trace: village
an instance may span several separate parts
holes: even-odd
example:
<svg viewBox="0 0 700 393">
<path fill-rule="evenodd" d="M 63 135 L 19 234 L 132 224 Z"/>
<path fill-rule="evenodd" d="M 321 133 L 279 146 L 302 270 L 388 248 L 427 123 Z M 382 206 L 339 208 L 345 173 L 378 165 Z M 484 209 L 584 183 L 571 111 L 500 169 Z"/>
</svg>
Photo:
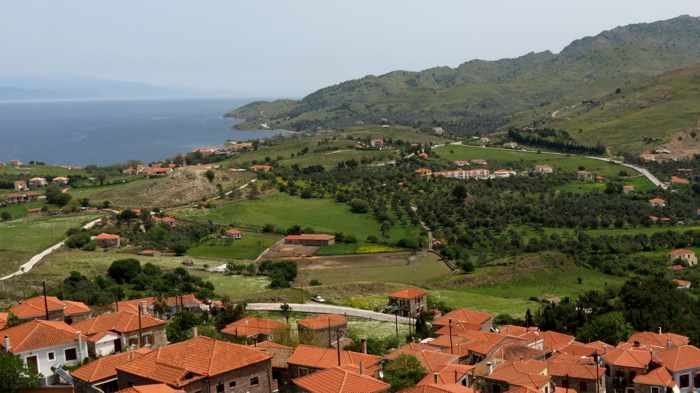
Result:
<svg viewBox="0 0 700 393">
<path fill-rule="evenodd" d="M 170 319 L 184 312 L 203 314 L 220 312 L 226 305 L 186 295 L 158 299 L 152 297 L 115 302 L 109 311 L 98 313 L 81 302 L 63 301 L 53 296 L 38 296 L 21 301 L 0 316 L 3 351 L 17 356 L 34 372 L 38 372 L 50 392 L 101 393 L 307 392 L 312 393 L 447 392 L 451 393 L 558 392 L 602 393 L 606 392 L 679 393 L 694 391 L 700 384 L 700 349 L 690 344 L 688 338 L 671 332 L 635 332 L 624 343 L 578 342 L 575 337 L 554 331 L 542 331 L 534 327 L 494 323 L 494 314 L 472 309 L 457 309 L 444 314 L 428 308 L 428 292 L 415 288 L 406 288 L 387 295 L 388 316 L 415 329 L 428 329 L 427 338 L 417 338 L 381 353 L 369 353 L 365 337 L 355 344 L 347 335 L 347 316 L 338 314 L 312 314 L 298 320 L 296 326 L 252 315 L 243 316 L 222 328 L 218 339 L 200 335 L 195 326 L 184 341 L 169 343 L 165 332 Z M 424 327 L 417 317 L 427 311 L 433 321 Z M 280 311 L 297 306 L 284 304 Z"/>
</svg>

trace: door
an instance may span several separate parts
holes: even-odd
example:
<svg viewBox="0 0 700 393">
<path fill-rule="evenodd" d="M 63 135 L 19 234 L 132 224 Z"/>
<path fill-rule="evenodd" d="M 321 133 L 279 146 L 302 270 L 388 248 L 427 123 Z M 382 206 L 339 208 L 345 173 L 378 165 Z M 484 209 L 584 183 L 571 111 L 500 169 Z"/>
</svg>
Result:
<svg viewBox="0 0 700 393">
<path fill-rule="evenodd" d="M 37 356 L 31 356 L 26 358 L 27 367 L 32 374 L 38 374 L 38 360 Z"/>
<path fill-rule="evenodd" d="M 122 343 L 121 338 L 119 338 L 115 340 L 114 339 L 114 343 L 115 353 L 119 353 L 122 352 Z"/>
</svg>

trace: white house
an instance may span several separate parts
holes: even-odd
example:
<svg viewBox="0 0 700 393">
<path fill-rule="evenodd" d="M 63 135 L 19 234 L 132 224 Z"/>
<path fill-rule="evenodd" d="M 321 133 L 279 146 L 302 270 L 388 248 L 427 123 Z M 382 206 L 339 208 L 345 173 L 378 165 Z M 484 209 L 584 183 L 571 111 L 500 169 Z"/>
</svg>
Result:
<svg viewBox="0 0 700 393">
<path fill-rule="evenodd" d="M 79 331 L 62 321 L 33 320 L 7 329 L 0 332 L 3 336 L 2 349 L 16 355 L 26 364 L 29 369 L 43 375 L 43 385 L 53 385 L 58 383 L 58 376 L 54 374 L 53 369 L 63 366 L 73 366 L 78 365 L 88 357 L 88 350 L 85 338 Z"/>
<path fill-rule="evenodd" d="M 665 349 L 654 354 L 654 361 L 668 370 L 681 393 L 696 392 L 700 387 L 700 349 L 691 345 L 683 345 Z"/>
</svg>

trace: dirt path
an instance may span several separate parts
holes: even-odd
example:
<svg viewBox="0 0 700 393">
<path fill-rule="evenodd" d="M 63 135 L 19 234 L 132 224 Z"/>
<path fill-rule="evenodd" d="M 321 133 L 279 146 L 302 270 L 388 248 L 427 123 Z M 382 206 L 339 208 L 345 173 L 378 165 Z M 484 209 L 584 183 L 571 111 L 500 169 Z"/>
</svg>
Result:
<svg viewBox="0 0 700 393">
<path fill-rule="evenodd" d="M 65 240 L 46 249 L 38 254 L 34 255 L 29 261 L 20 266 L 19 270 L 13 273 L 0 278 L 0 281 L 6 280 L 26 273 L 30 271 L 39 263 L 46 257 L 63 246 L 65 242 Z M 98 218 L 82 226 L 83 229 L 90 229 L 102 219 Z"/>
</svg>

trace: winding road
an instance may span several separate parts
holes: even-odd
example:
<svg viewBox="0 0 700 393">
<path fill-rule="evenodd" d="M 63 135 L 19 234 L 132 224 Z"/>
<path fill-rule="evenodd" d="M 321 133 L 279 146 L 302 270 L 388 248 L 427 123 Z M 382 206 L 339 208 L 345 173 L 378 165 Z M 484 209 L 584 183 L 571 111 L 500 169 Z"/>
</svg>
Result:
<svg viewBox="0 0 700 393">
<path fill-rule="evenodd" d="M 348 307 L 323 304 L 308 304 L 290 303 L 291 311 L 296 312 L 323 314 L 336 314 L 349 316 L 384 322 L 395 322 L 397 319 L 396 315 L 382 313 L 366 310 Z M 281 306 L 285 303 L 250 303 L 246 305 L 246 309 L 252 311 L 281 311 Z M 407 324 L 412 323 L 412 319 L 404 317 L 398 317 L 398 323 L 403 324 Z"/>
<path fill-rule="evenodd" d="M 65 242 L 65 240 L 54 245 L 35 255 L 29 259 L 29 261 L 21 265 L 18 271 L 0 278 L 0 282 L 26 273 L 30 271 L 39 263 L 46 257 L 63 246 Z M 83 229 L 90 229 L 100 222 L 101 218 L 98 218 L 82 226 Z"/>
</svg>

